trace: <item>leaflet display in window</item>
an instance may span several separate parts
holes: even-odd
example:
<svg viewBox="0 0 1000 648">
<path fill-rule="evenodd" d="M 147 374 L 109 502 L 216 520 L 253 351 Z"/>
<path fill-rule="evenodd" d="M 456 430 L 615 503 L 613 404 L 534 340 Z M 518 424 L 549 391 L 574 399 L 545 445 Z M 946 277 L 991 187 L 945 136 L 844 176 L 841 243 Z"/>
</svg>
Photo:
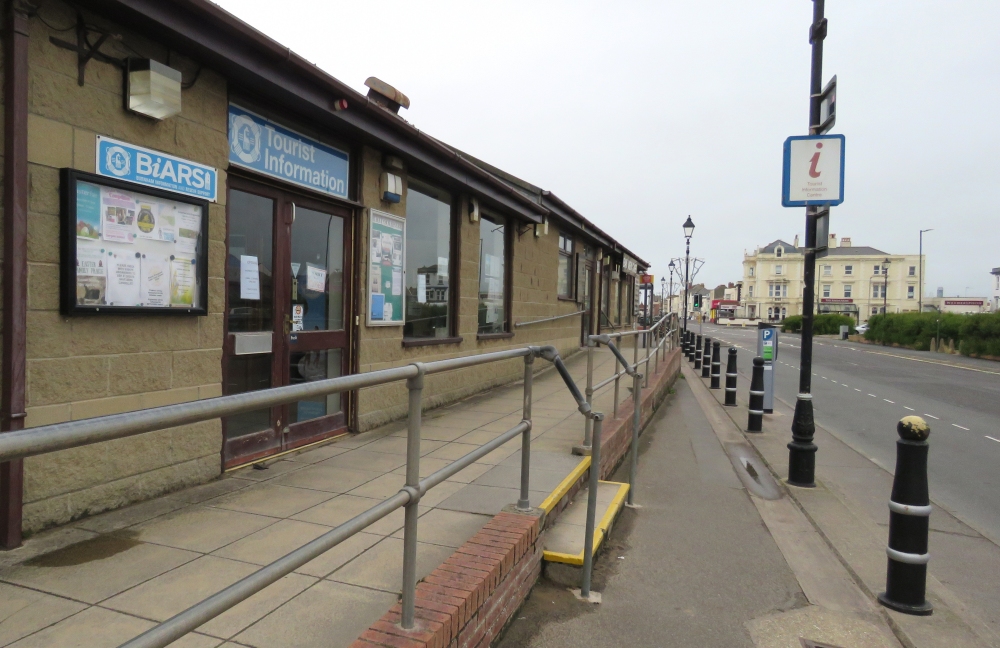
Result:
<svg viewBox="0 0 1000 648">
<path fill-rule="evenodd" d="M 207 251 L 208 201 L 64 168 L 61 180 L 62 220 L 61 309 L 66 314 L 93 313 L 159 313 L 204 315 L 207 311 Z"/>
</svg>

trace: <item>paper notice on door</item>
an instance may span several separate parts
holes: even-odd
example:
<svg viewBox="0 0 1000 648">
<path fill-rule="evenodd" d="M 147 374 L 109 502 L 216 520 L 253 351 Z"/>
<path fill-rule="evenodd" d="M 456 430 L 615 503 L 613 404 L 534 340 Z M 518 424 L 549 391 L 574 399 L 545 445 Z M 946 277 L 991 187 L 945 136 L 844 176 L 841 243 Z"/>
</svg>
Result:
<svg viewBox="0 0 1000 648">
<path fill-rule="evenodd" d="M 143 305 L 149 307 L 169 307 L 169 259 L 152 257 L 148 255 L 141 260 L 141 300 Z"/>
<path fill-rule="evenodd" d="M 317 292 L 326 292 L 326 285 L 327 273 L 326 269 L 312 265 L 307 263 L 307 290 Z"/>
<path fill-rule="evenodd" d="M 293 304 L 292 307 L 291 319 L 292 323 L 292 331 L 296 332 L 304 330 L 303 320 L 304 316 L 305 308 L 304 304 Z"/>
<path fill-rule="evenodd" d="M 426 275 L 418 274 L 417 279 L 417 302 L 423 304 L 421 303 L 426 303 Z"/>
<path fill-rule="evenodd" d="M 258 258 L 255 256 L 241 255 L 240 260 L 240 298 L 247 300 L 260 300 L 260 287 Z"/>
<path fill-rule="evenodd" d="M 136 306 L 140 304 L 140 281 L 139 272 L 140 260 L 136 258 L 134 253 L 122 252 L 109 258 L 108 275 L 107 300 L 110 305 L 119 306 Z"/>
<path fill-rule="evenodd" d="M 180 257 L 172 260 L 170 264 L 170 306 L 194 306 L 195 273 L 195 266 L 193 259 Z"/>
<path fill-rule="evenodd" d="M 401 270 L 393 269 L 392 274 L 392 295 L 402 295 L 402 274 Z"/>
</svg>

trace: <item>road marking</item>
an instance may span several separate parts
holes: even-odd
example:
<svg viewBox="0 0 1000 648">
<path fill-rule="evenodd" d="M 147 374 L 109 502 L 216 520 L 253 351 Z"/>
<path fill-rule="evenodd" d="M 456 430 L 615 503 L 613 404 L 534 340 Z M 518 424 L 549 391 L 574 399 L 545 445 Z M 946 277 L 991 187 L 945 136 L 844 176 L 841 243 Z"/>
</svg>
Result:
<svg viewBox="0 0 1000 648">
<path fill-rule="evenodd" d="M 903 406 L 904 408 L 910 411 L 916 411 L 913 408 L 905 406 Z"/>
<path fill-rule="evenodd" d="M 940 420 L 939 417 L 925 413 L 924 415 L 931 418 L 936 420 Z"/>
<path fill-rule="evenodd" d="M 960 369 L 995 375 L 1000 375 L 1000 372 L 990 371 L 956 364 L 910 357 L 887 353 L 874 351 L 865 351 L 865 353 L 887 356 L 902 359 L 939 365 Z"/>
<path fill-rule="evenodd" d="M 985 438 L 992 440 L 996 442 L 1000 443 L 1000 439 L 999 439 L 986 435 Z"/>
<path fill-rule="evenodd" d="M 952 426 L 953 426 L 966 431 L 970 431 L 970 429 L 966 427 L 961 426 L 953 423 Z"/>
<path fill-rule="evenodd" d="M 873 394 L 869 393 L 867 395 L 871 397 L 876 397 L 877 399 L 877 396 Z"/>
<path fill-rule="evenodd" d="M 884 401 L 889 403 L 892 404 L 896 404 L 893 401 L 886 399 L 883 398 Z"/>
<path fill-rule="evenodd" d="M 842 386 L 846 387 L 844 388 L 848 388 L 850 387 L 846 384 L 842 384 Z"/>
<path fill-rule="evenodd" d="M 828 379 L 827 377 L 823 376 L 822 375 L 822 379 Z"/>
<path fill-rule="evenodd" d="M 855 391 L 860 392 L 861 392 L 861 390 L 857 388 L 855 388 Z"/>
</svg>

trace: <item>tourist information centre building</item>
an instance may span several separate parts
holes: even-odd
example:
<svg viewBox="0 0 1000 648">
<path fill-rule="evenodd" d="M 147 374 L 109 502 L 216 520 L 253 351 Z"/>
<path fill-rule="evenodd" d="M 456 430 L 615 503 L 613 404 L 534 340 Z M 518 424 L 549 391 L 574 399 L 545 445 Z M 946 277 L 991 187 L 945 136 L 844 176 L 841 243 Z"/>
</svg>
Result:
<svg viewBox="0 0 1000 648">
<path fill-rule="evenodd" d="M 6 431 L 233 394 L 425 361 L 530 345 L 552 344 L 567 356 L 580 348 L 587 333 L 633 324 L 636 276 L 648 265 L 556 196 L 426 136 L 398 115 L 410 101 L 394 88 L 374 78 L 365 97 L 206 0 L 81 0 L 72 4 L 53 0 L 34 7 L 6 2 L 3 24 L 3 174 L 2 429 Z M 17 547 L 23 534 L 209 480 L 227 471 L 344 434 L 363 431 L 406 415 L 406 386 L 396 384 L 297 403 L 4 464 L 0 470 L 0 545 Z M 518 378 L 522 363 L 513 361 L 428 377 L 424 400 L 431 408 Z"/>
</svg>

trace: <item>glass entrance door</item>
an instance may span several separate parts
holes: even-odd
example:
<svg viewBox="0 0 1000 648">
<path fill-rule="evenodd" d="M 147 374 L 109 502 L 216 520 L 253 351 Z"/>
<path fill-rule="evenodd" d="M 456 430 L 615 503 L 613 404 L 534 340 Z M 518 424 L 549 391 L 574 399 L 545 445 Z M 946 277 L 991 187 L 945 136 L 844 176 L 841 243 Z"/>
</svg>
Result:
<svg viewBox="0 0 1000 648">
<path fill-rule="evenodd" d="M 349 367 L 350 282 L 349 278 L 353 217 L 348 209 L 231 176 L 228 206 L 229 220 L 227 267 L 226 340 L 224 350 L 224 393 L 232 394 L 341 376 Z M 228 468 L 345 432 L 349 397 L 331 394 L 224 419 L 223 464 Z"/>
</svg>

